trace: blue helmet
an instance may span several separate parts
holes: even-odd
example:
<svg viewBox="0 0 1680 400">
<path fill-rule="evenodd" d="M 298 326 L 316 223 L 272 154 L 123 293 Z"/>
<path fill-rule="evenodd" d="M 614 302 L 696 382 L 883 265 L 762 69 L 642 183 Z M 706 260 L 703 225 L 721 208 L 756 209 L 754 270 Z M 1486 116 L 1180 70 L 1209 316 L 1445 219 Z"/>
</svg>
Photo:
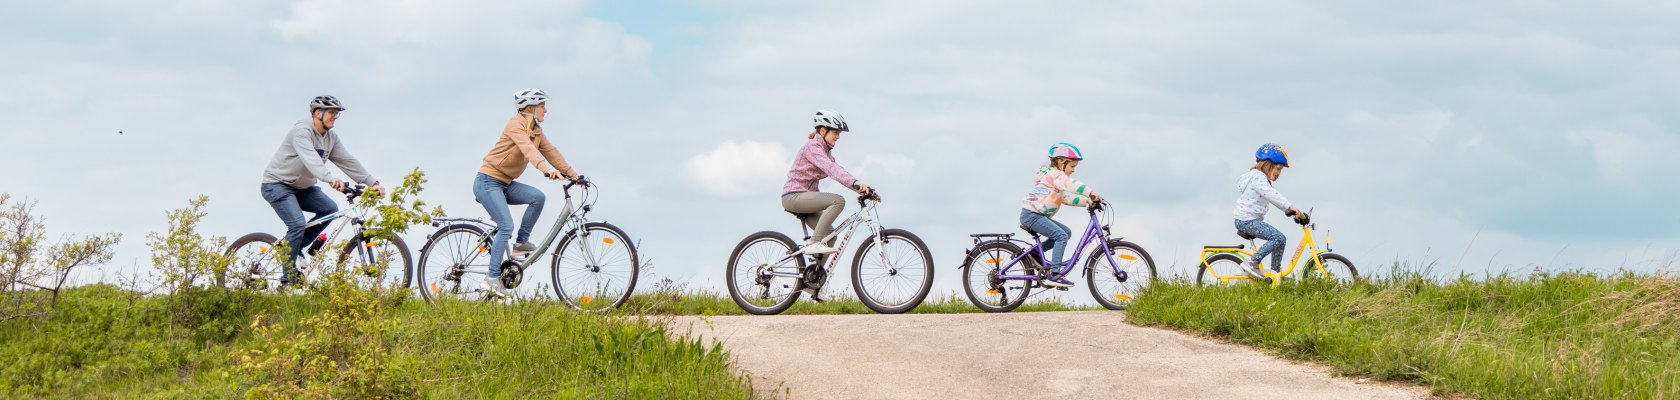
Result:
<svg viewBox="0 0 1680 400">
<path fill-rule="evenodd" d="M 1289 167 L 1289 163 L 1287 153 L 1281 146 L 1272 143 L 1268 143 L 1261 146 L 1255 153 L 1256 162 L 1261 161 L 1270 161 L 1274 163 L 1279 164 L 1285 167 Z"/>
</svg>

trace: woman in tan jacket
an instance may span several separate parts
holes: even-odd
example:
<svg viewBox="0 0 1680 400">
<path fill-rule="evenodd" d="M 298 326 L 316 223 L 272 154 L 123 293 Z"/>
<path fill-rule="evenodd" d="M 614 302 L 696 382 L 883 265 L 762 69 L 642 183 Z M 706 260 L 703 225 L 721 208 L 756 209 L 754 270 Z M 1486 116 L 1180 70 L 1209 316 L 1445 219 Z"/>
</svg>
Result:
<svg viewBox="0 0 1680 400">
<path fill-rule="evenodd" d="M 502 261 L 515 227 L 510 210 L 510 204 L 523 204 L 527 206 L 517 232 L 517 244 L 513 248 L 516 259 L 536 249 L 528 240 L 544 206 L 545 195 L 535 187 L 514 181 L 523 173 L 528 165 L 534 167 L 552 181 L 563 178 L 577 180 L 581 178 L 550 142 L 539 124 L 544 120 L 548 96 L 540 89 L 532 88 L 516 92 L 515 97 L 518 114 L 510 119 L 494 146 L 486 157 L 474 182 L 473 191 L 476 199 L 489 213 L 497 228 L 490 251 L 489 273 L 482 283 L 484 288 L 504 297 L 508 295 L 506 287 L 501 283 Z"/>
</svg>

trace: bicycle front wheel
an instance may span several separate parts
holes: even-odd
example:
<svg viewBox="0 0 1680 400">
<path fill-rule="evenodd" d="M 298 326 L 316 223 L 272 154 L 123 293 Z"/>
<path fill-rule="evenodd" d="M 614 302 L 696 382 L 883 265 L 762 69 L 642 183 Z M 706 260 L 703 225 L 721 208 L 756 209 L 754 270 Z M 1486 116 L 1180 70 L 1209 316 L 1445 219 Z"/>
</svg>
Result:
<svg viewBox="0 0 1680 400">
<path fill-rule="evenodd" d="M 440 299 L 473 297 L 484 292 L 480 282 L 488 273 L 489 247 L 485 242 L 486 233 L 484 229 L 471 224 L 457 224 L 444 227 L 431 235 L 422 249 L 415 277 L 418 281 L 415 286 L 427 302 L 435 302 Z"/>
<path fill-rule="evenodd" d="M 406 288 L 410 283 L 413 265 L 407 244 L 399 237 L 393 237 L 389 239 L 365 238 L 355 238 L 341 252 L 338 259 L 341 267 L 350 268 L 351 276 L 358 280 L 360 285 L 365 288 Z"/>
<path fill-rule="evenodd" d="M 1328 274 L 1328 278 L 1340 284 L 1350 283 L 1358 281 L 1359 275 L 1352 262 L 1345 257 L 1334 253 L 1322 253 L 1318 256 L 1323 262 L 1324 272 Z M 1303 280 L 1312 279 L 1324 279 L 1325 277 L 1317 268 L 1313 268 L 1313 260 L 1309 258 L 1301 263 L 1302 272 L 1300 272 Z"/>
<path fill-rule="evenodd" d="M 919 237 L 907 231 L 899 229 L 887 229 L 880 232 L 880 245 L 877 246 L 876 237 L 869 237 L 861 243 L 852 265 L 852 282 L 861 302 L 877 313 L 896 314 L 907 312 L 920 304 L 928 294 L 933 280 L 934 268 L 931 253 Z"/>
<path fill-rule="evenodd" d="M 277 246 L 279 240 L 272 235 L 258 232 L 248 234 L 235 240 L 224 255 L 232 261 L 225 270 L 215 276 L 215 284 L 219 287 L 264 290 L 279 288 L 284 270 L 280 260 L 283 256 Z"/>
<path fill-rule="evenodd" d="M 741 241 L 730 255 L 726 273 L 726 285 L 732 299 L 736 304 L 749 313 L 757 315 L 771 315 L 780 313 L 791 307 L 798 298 L 803 285 L 802 279 L 792 276 L 805 270 L 804 257 L 795 253 L 795 242 L 780 232 L 762 231 L 749 236 Z"/>
<path fill-rule="evenodd" d="M 1085 270 L 1089 289 L 1097 302 L 1106 308 L 1112 310 L 1124 310 L 1139 293 L 1156 280 L 1156 272 L 1152 258 L 1143 248 L 1133 243 L 1117 240 L 1112 240 L 1107 243 L 1108 253 L 1112 255 L 1113 264 L 1106 262 L 1110 259 L 1102 252 L 1094 252 L 1088 259 Z"/>
<path fill-rule="evenodd" d="M 570 232 L 562 239 L 554 257 L 552 276 L 556 295 L 573 308 L 586 311 L 602 311 L 622 305 L 632 293 L 639 273 L 639 259 L 634 245 L 625 232 L 613 225 L 603 222 L 590 222 L 583 225 L 582 229 Z"/>
</svg>

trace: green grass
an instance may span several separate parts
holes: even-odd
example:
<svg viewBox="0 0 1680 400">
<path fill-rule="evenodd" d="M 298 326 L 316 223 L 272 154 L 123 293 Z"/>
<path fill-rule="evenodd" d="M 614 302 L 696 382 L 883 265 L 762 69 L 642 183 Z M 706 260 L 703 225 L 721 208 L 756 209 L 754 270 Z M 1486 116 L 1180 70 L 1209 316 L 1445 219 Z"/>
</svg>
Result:
<svg viewBox="0 0 1680 400">
<path fill-rule="evenodd" d="M 1464 278 L 1440 282 L 1412 273 L 1397 273 L 1390 277 L 1340 287 L 1323 281 L 1290 282 L 1275 290 L 1253 285 L 1202 288 L 1185 281 L 1158 283 L 1143 291 L 1128 311 L 1131 322 L 1141 325 L 1155 325 L 1208 334 L 1263 348 L 1288 357 L 1325 363 L 1341 373 L 1423 384 L 1440 391 L 1493 399 L 1592 398 L 1680 399 L 1680 279 L 1622 274 L 1605 276 L 1581 273 L 1537 274 L 1523 278 L 1504 275 L 1478 279 Z"/>
<path fill-rule="evenodd" d="M 416 398 L 752 398 L 751 383 L 733 375 L 728 368 L 728 354 L 718 346 L 668 336 L 664 324 L 642 318 L 581 314 L 551 302 L 523 302 L 511 304 L 449 303 L 436 307 L 398 297 L 398 304 L 377 316 L 392 327 L 367 343 L 389 345 L 392 380 L 412 389 Z M 273 350 L 262 338 L 300 338 L 302 321 L 327 306 L 319 296 L 244 296 L 222 290 L 193 293 L 191 310 L 172 312 L 165 296 L 141 296 L 105 284 L 68 289 L 55 312 L 43 318 L 0 321 L 0 378 L 0 398 L 241 398 L 252 385 L 251 377 L 235 368 L 251 350 Z M 276 330 L 266 337 L 257 333 L 257 325 Z"/>
<path fill-rule="evenodd" d="M 714 292 L 676 288 L 658 288 L 647 293 L 633 294 L 621 309 L 620 313 L 650 315 L 748 315 L 728 295 Z M 821 303 L 802 298 L 782 314 L 787 315 L 845 314 L 874 314 L 875 312 L 851 295 L 845 294 Z M 922 314 L 977 313 L 982 311 L 974 306 L 966 297 L 954 292 L 941 297 L 932 295 L 909 313 Z M 1028 301 L 1013 312 L 1070 311 L 1101 310 L 1101 307 L 1094 306 L 1072 305 L 1050 300 Z"/>
</svg>

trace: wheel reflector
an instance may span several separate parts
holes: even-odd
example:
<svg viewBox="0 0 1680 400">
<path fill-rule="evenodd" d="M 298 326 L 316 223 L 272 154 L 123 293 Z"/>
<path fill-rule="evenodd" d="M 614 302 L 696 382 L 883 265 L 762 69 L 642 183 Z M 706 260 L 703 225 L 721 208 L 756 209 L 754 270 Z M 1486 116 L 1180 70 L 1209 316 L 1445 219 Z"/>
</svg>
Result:
<svg viewBox="0 0 1680 400">
<path fill-rule="evenodd" d="M 1117 256 L 1118 258 L 1131 261 L 1136 261 L 1138 257 L 1127 254 L 1122 254 Z"/>
<path fill-rule="evenodd" d="M 483 253 L 486 252 L 486 248 L 482 245 L 478 247 L 477 250 L 479 253 Z"/>
<path fill-rule="evenodd" d="M 370 248 L 374 247 L 376 243 L 372 241 L 369 241 L 364 243 L 364 247 L 369 248 Z"/>
<path fill-rule="evenodd" d="M 259 252 L 261 252 L 265 253 L 269 251 L 269 248 L 264 246 L 259 246 Z"/>
<path fill-rule="evenodd" d="M 985 263 L 990 264 L 996 264 L 1002 261 L 1001 260 L 1000 258 L 992 258 L 990 259 L 985 260 Z"/>
<path fill-rule="evenodd" d="M 612 238 L 608 237 L 606 237 L 602 239 L 603 243 L 610 245 L 614 244 L 615 242 Z"/>
<path fill-rule="evenodd" d="M 438 295 L 441 294 L 441 290 L 435 282 L 431 283 L 430 282 L 430 287 L 434 293 L 434 295 Z"/>
<path fill-rule="evenodd" d="M 986 293 L 991 294 L 1001 294 L 1001 291 L 997 289 L 990 289 L 986 291 Z"/>
<path fill-rule="evenodd" d="M 588 303 L 592 302 L 593 298 L 589 296 L 582 296 L 579 300 L 583 303 Z"/>
<path fill-rule="evenodd" d="M 1132 297 L 1128 295 L 1120 293 L 1117 293 L 1112 296 L 1119 300 L 1124 301 L 1128 301 L 1132 299 Z"/>
</svg>

